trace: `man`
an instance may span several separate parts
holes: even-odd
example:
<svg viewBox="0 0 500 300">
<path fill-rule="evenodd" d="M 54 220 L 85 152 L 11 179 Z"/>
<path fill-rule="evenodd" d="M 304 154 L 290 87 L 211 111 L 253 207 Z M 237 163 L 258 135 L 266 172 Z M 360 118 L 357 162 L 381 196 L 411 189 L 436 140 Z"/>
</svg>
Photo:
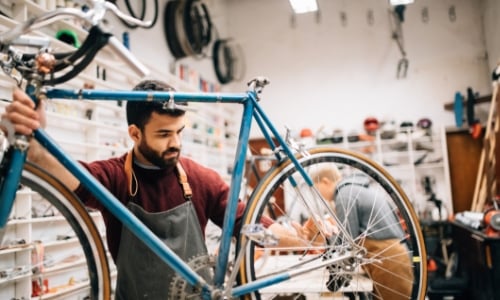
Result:
<svg viewBox="0 0 500 300">
<path fill-rule="evenodd" d="M 361 175 L 353 175 L 343 179 L 341 174 L 335 164 L 321 169 L 311 175 L 318 190 L 324 199 L 333 201 L 334 209 L 339 219 L 353 237 L 358 237 L 361 244 L 367 249 L 369 257 L 373 256 L 378 262 L 362 266 L 374 282 L 374 293 L 378 296 L 377 299 L 409 299 L 411 295 L 414 276 L 408 248 L 399 242 L 404 239 L 404 233 L 396 216 L 392 210 L 387 199 L 375 194 L 369 187 L 369 179 Z"/>
<path fill-rule="evenodd" d="M 129 136 L 134 142 L 133 150 L 121 157 L 81 164 L 155 233 L 161 239 L 181 257 L 186 260 L 206 253 L 203 234 L 209 219 L 219 226 L 222 225 L 228 198 L 229 187 L 216 172 L 180 155 L 181 149 L 181 136 L 186 122 L 184 109 L 165 109 L 163 103 L 129 101 L 126 106 Z M 116 299 L 166 299 L 168 294 L 168 284 L 175 272 L 166 266 L 113 216 L 58 162 L 36 142 L 31 142 L 28 159 L 47 169 L 80 197 L 87 206 L 97 208 L 102 212 L 106 227 L 106 235 L 109 249 L 118 269 Z M 30 135 L 34 129 L 45 126 L 44 102 L 35 111 L 33 102 L 22 90 L 14 90 L 13 101 L 6 109 L 2 119 L 11 121 L 17 133 Z M 264 224 L 280 239 L 280 246 L 306 245 L 298 236 L 294 236 L 278 224 L 263 220 Z M 171 91 L 171 87 L 159 81 L 150 80 L 141 82 L 134 90 Z M 245 205 L 239 201 L 234 235 L 238 234 Z"/>
</svg>

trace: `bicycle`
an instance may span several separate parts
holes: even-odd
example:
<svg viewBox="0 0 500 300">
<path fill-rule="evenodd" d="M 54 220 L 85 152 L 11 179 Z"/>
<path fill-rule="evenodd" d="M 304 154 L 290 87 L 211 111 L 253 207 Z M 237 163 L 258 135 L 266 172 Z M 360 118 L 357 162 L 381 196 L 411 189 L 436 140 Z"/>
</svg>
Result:
<svg viewBox="0 0 500 300">
<path fill-rule="evenodd" d="M 230 197 L 217 256 L 196 257 L 189 261 L 183 261 L 159 240 L 133 214 L 81 167 L 77 161 L 68 156 L 43 129 L 36 130 L 32 136 L 63 164 L 113 214 L 176 272 L 177 276 L 169 283 L 173 299 L 278 299 L 280 295 L 299 295 L 369 299 L 376 297 L 377 282 L 364 269 L 369 266 L 378 266 L 381 262 L 381 253 L 368 253 L 362 242 L 372 233 L 368 230 L 361 236 L 351 236 L 344 220 L 339 219 L 328 202 L 322 198 L 309 174 L 326 165 L 336 164 L 344 173 L 362 173 L 370 178 L 376 197 L 385 197 L 398 217 L 395 225 L 405 229 L 405 238 L 396 244 L 404 244 L 411 259 L 413 278 L 400 278 L 401 282 L 411 280 L 412 292 L 406 298 L 424 300 L 427 278 L 425 249 L 418 219 L 407 196 L 391 175 L 374 161 L 360 154 L 346 150 L 328 147 L 305 149 L 287 135 L 283 138 L 263 110 L 259 103 L 263 89 L 269 82 L 264 78 L 256 78 L 249 82 L 247 91 L 243 93 L 204 93 L 78 90 L 59 89 L 54 87 L 78 75 L 104 45 L 108 45 L 137 72 L 145 73 L 146 69 L 112 36 L 100 29 L 99 22 L 107 10 L 130 23 L 144 27 L 148 24 L 125 15 L 109 2 L 96 0 L 93 7 L 86 12 L 70 9 L 59 9 L 40 16 L 0 34 L 0 49 L 4 55 L 1 61 L 2 69 L 10 76 L 15 68 L 26 82 L 26 90 L 35 102 L 41 99 L 66 99 L 142 101 L 163 101 L 165 106 L 174 107 L 180 103 L 187 102 L 239 104 L 243 106 L 238 142 L 230 186 Z M 40 194 L 71 226 L 85 257 L 86 279 L 81 283 L 92 299 L 109 299 L 113 293 L 105 245 L 91 216 L 80 200 L 47 171 L 26 160 L 30 137 L 15 134 L 8 124 L 4 124 L 8 132 L 1 136 L 0 228 L 5 230 L 20 184 Z M 239 199 L 251 126 L 256 121 L 273 154 L 274 165 L 259 182 L 248 199 L 241 232 L 234 247 L 235 255 L 231 254 L 236 205 Z M 54 22 L 62 17 L 76 18 L 91 25 L 88 37 L 79 49 L 70 53 L 52 53 L 44 49 L 33 54 L 23 54 L 15 45 L 40 44 L 35 39 L 22 39 L 22 34 Z M 262 215 L 288 226 L 292 221 L 310 220 L 315 234 L 305 247 L 277 248 L 275 236 L 258 223 Z M 322 218 L 325 214 L 335 220 L 338 233 L 332 236 L 324 235 Z M 33 62 L 49 54 L 53 55 L 55 61 L 51 72 L 41 70 L 48 65 Z M 301 216 L 298 220 L 293 208 L 282 201 L 299 204 Z M 304 275 L 314 279 L 315 284 L 303 286 Z M 207 281 L 198 273 L 208 270 L 212 276 Z"/>
</svg>

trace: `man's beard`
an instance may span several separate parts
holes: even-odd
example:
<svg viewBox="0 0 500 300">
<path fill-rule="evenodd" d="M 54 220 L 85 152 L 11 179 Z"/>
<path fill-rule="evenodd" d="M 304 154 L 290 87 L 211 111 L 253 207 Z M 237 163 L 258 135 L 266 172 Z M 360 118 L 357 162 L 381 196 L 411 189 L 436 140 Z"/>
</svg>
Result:
<svg viewBox="0 0 500 300">
<path fill-rule="evenodd" d="M 169 148 L 165 151 L 160 154 L 148 146 L 147 142 L 144 140 L 142 140 L 138 147 L 138 149 L 147 160 L 154 165 L 162 169 L 171 167 L 176 165 L 179 159 L 180 153 L 180 148 L 174 147 Z M 162 158 L 167 154 L 171 154 L 172 152 L 176 152 L 177 154 L 175 157 L 166 159 Z"/>
</svg>

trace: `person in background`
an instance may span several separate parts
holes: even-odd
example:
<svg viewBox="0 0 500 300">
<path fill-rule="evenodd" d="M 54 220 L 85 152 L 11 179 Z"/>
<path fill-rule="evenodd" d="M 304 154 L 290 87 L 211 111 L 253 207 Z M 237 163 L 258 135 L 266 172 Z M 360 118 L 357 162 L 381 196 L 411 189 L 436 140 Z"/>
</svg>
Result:
<svg viewBox="0 0 500 300">
<path fill-rule="evenodd" d="M 332 164 L 317 171 L 311 175 L 317 189 L 325 200 L 331 201 L 340 222 L 346 226 L 347 231 L 361 243 L 368 250 L 368 256 L 375 255 L 378 261 L 371 264 L 363 265 L 364 269 L 373 280 L 374 286 L 374 293 L 379 297 L 375 299 L 388 299 L 392 300 L 409 299 L 411 295 L 414 276 L 408 248 L 400 241 L 404 240 L 404 232 L 388 201 L 383 197 L 377 196 L 369 187 L 369 179 L 362 175 L 353 175 L 343 178 L 341 173 L 336 166 Z"/>
<path fill-rule="evenodd" d="M 229 187 L 217 172 L 181 155 L 182 144 L 181 137 L 186 125 L 185 110 L 182 105 L 167 109 L 161 102 L 145 101 L 128 101 L 126 107 L 128 133 L 134 144 L 132 150 L 118 157 L 90 162 L 80 162 L 96 179 L 125 205 L 161 239 L 185 261 L 207 253 L 204 237 L 205 228 L 209 219 L 221 228 L 228 200 Z M 28 154 L 28 159 L 46 169 L 82 199 L 87 206 L 99 209 L 102 213 L 106 228 L 106 236 L 109 249 L 118 271 L 116 291 L 116 299 L 168 299 L 170 279 L 175 275 L 173 270 L 167 266 L 95 199 L 93 195 L 52 156 L 33 139 Z M 36 110 L 34 103 L 23 91 L 16 89 L 13 93 L 13 102 L 7 106 L 1 119 L 12 123 L 17 133 L 30 135 L 35 129 L 46 126 L 43 100 Z M 290 245 L 307 245 L 300 236 L 294 234 L 269 220 L 261 220 L 262 224 L 270 230 L 279 240 L 279 245 L 286 247 Z M 133 90 L 172 91 L 172 87 L 160 81 L 146 80 L 137 85 Z M 234 236 L 239 233 L 245 206 L 241 200 L 238 204 Z"/>
</svg>

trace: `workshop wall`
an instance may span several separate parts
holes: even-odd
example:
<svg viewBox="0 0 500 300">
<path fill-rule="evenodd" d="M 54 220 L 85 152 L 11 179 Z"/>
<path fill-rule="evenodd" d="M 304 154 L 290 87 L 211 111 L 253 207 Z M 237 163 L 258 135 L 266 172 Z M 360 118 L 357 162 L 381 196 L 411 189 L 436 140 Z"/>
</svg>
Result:
<svg viewBox="0 0 500 300">
<path fill-rule="evenodd" d="M 488 63 L 483 25 L 483 1 L 455 0 L 418 0 L 407 6 L 403 28 L 404 47 L 410 64 L 405 79 L 396 79 L 398 61 L 402 57 L 396 43 L 391 37 L 392 31 L 389 16 L 390 7 L 387 0 L 319 0 L 321 15 L 318 23 L 315 14 L 297 15 L 295 27 L 291 26 L 291 8 L 286 0 L 226 0 L 229 34 L 237 37 L 245 49 L 247 66 L 246 79 L 260 74 L 269 77 L 271 85 L 264 90 L 263 106 L 281 126 L 286 125 L 298 131 L 305 126 L 315 130 L 322 126 L 329 128 L 361 129 L 364 117 L 372 115 L 380 119 L 391 118 L 401 121 L 405 120 L 416 121 L 423 117 L 431 118 L 434 124 L 454 126 L 454 117 L 452 113 L 444 110 L 443 104 L 452 101 L 456 91 L 466 92 L 468 86 L 483 95 L 491 93 L 490 75 L 491 67 Z M 241 90 L 243 83 L 231 83 L 230 90 Z M 371 9 L 373 13 L 373 24 L 369 21 L 367 15 Z M 455 13 L 452 18 L 448 12 L 453 5 Z M 427 18 L 422 14 L 427 9 Z M 342 22 L 341 13 L 346 16 Z"/>
<path fill-rule="evenodd" d="M 484 25 L 486 47 L 488 55 L 490 69 L 494 69 L 500 60 L 500 37 L 498 33 L 500 26 L 500 1 L 496 0 L 483 0 L 482 3 L 483 3 Z"/>
<path fill-rule="evenodd" d="M 223 86 L 226 91 L 244 91 L 246 81 L 255 76 L 267 76 L 272 82 L 264 91 L 262 104 L 280 127 L 288 126 L 297 131 L 304 127 L 316 130 L 322 126 L 347 130 L 361 129 L 364 117 L 374 116 L 380 119 L 391 118 L 397 121 L 409 120 L 414 122 L 423 117 L 431 118 L 436 125 L 455 126 L 453 113 L 443 110 L 443 104 L 452 101 L 456 90 L 465 93 L 468 86 L 483 95 L 491 94 L 490 73 L 500 55 L 500 39 L 488 38 L 496 36 L 500 3 L 494 0 L 471 1 L 467 0 L 417 0 L 406 8 L 402 25 L 404 44 L 409 64 L 405 79 L 397 79 L 397 65 L 402 56 L 395 40 L 391 38 L 394 27 L 389 18 L 390 7 L 387 0 L 319 0 L 321 15 L 318 22 L 315 14 L 296 15 L 295 26 L 291 25 L 291 9 L 287 0 L 207 0 L 213 22 L 222 37 L 233 37 L 244 47 L 246 72 L 243 80 Z M 211 57 L 200 59 L 186 58 L 176 61 L 168 50 L 163 27 L 165 0 L 160 0 L 160 15 L 156 26 L 148 30 L 139 29 L 133 30 L 127 29 L 118 22 L 112 21 L 112 30 L 118 37 L 125 31 L 129 32 L 132 52 L 154 69 L 156 74 L 170 72 L 181 62 L 199 71 L 204 78 L 216 82 Z M 482 120 L 487 116 L 487 107 L 477 107 L 476 112 Z M 455 10 L 455 19 L 451 20 L 449 11 L 452 6 Z M 427 20 L 423 15 L 427 9 Z"/>
</svg>

